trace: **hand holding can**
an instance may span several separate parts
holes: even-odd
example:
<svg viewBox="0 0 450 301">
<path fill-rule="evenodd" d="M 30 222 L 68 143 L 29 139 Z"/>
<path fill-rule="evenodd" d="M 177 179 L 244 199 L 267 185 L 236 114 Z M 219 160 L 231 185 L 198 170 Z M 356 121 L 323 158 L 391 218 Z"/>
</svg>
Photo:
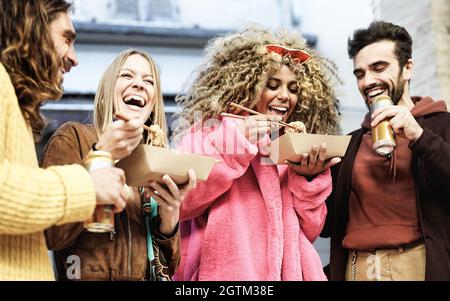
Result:
<svg viewBox="0 0 450 301">
<path fill-rule="evenodd" d="M 377 154 L 383 156 L 387 156 L 395 149 L 396 145 L 395 135 L 393 130 L 390 124 L 388 119 L 385 119 L 372 128 L 372 136 L 373 148 Z M 370 103 L 370 113 L 373 114 L 377 109 L 394 105 L 390 97 L 386 95 L 380 95 L 372 100 Z"/>
<path fill-rule="evenodd" d="M 102 195 L 101 200 L 96 200 L 103 202 L 107 199 L 108 203 L 117 203 L 116 207 L 123 208 L 125 204 L 122 200 L 123 204 L 122 206 L 119 201 L 121 197 L 120 193 L 115 192 L 114 186 L 123 186 L 124 179 L 120 181 L 120 177 L 124 178 L 123 172 L 116 175 L 115 172 L 118 172 L 122 170 L 111 169 L 114 167 L 114 162 L 110 153 L 103 151 L 91 151 L 83 161 L 83 164 L 87 170 L 93 174 L 93 177 L 98 174 L 100 169 L 104 169 L 108 172 L 103 175 L 100 172 L 100 176 L 111 178 L 117 178 L 115 182 L 106 183 L 106 185 L 111 185 L 110 191 L 102 192 L 97 191 L 97 198 Z M 86 230 L 90 232 L 102 233 L 109 232 L 114 232 L 114 205 L 107 204 L 109 205 L 97 205 L 94 212 L 93 216 L 84 223 Z M 94 181 L 94 184 L 101 184 L 96 187 L 98 189 L 102 187 L 103 182 Z M 119 198 L 115 202 L 110 200 L 115 198 Z M 115 183 L 119 178 L 119 184 Z M 111 191 L 115 194 L 116 195 L 111 195 Z M 106 195 L 106 197 L 102 196 Z"/>
</svg>

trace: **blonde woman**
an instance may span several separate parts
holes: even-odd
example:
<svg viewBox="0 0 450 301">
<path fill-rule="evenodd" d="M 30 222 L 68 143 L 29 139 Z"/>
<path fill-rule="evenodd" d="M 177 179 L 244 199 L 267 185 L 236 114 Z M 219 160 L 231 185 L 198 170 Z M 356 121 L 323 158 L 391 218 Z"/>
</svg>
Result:
<svg viewBox="0 0 450 301">
<path fill-rule="evenodd" d="M 298 33 L 282 31 L 276 34 L 255 25 L 233 34 L 211 41 L 207 49 L 207 58 L 187 93 L 177 98 L 182 107 L 174 137 L 179 148 L 185 151 L 213 155 L 222 162 L 215 166 L 206 182 L 201 183 L 187 195 L 181 207 L 182 260 L 175 279 L 182 280 L 326 280 L 319 257 L 312 244 L 319 234 L 324 224 L 326 212 L 325 200 L 331 191 L 331 180 L 329 167 L 339 162 L 339 157 L 323 162 L 327 146 L 316 146 L 296 164 L 278 166 L 264 164 L 274 121 L 303 121 L 309 133 L 338 133 L 338 105 L 332 87 L 337 78 L 333 64 L 323 59 L 314 51 L 305 45 Z M 263 114 L 250 116 L 245 112 L 231 106 L 232 101 Z M 240 114 L 241 118 L 220 117 L 224 113 Z"/>
<path fill-rule="evenodd" d="M 184 188 L 180 188 L 167 176 L 163 177 L 165 188 L 156 183 L 149 183 L 153 191 L 158 191 L 157 197 L 152 191 L 152 195 L 159 203 L 159 218 L 153 229 L 153 235 L 168 264 L 168 268 L 161 266 L 157 269 L 158 275 L 152 275 L 147 257 L 147 237 L 146 228 L 143 221 L 141 200 L 149 199 L 143 189 L 134 188 L 130 192 L 126 211 L 115 217 L 115 233 L 100 234 L 84 232 L 82 223 L 71 224 L 52 228 L 46 231 L 47 242 L 50 249 L 54 250 L 60 279 L 66 280 L 71 277 L 67 273 L 67 261 L 70 255 L 79 255 L 81 264 L 80 280 L 146 280 L 161 277 L 168 280 L 175 270 L 179 262 L 179 242 L 178 221 L 180 204 L 184 193 L 195 185 L 195 174 L 190 174 L 190 182 Z M 114 160 L 122 159 L 131 153 L 134 148 L 146 138 L 147 133 L 142 133 L 142 124 L 154 124 L 165 130 L 166 126 L 159 74 L 153 59 L 144 52 L 136 50 L 127 50 L 120 54 L 106 70 L 99 84 L 95 98 L 94 125 L 88 125 L 72 122 L 63 125 L 52 137 L 46 147 L 43 157 L 43 165 L 57 164 L 80 163 L 92 148 L 110 152 Z M 128 122 L 112 119 L 117 111 L 130 118 Z"/>
</svg>

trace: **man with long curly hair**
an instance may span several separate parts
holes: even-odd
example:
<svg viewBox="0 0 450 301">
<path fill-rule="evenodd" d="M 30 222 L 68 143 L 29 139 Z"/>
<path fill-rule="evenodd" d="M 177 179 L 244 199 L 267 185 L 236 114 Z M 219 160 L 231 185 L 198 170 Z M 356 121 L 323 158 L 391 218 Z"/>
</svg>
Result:
<svg viewBox="0 0 450 301">
<path fill-rule="evenodd" d="M 0 280 L 53 280 L 54 277 L 48 254 L 43 230 L 53 225 L 86 220 L 92 215 L 96 204 L 114 204 L 118 212 L 125 207 L 124 175 L 122 170 L 111 168 L 96 171 L 89 174 L 81 165 L 74 165 L 39 169 L 33 140 L 38 138 L 45 123 L 39 111 L 42 101 L 61 98 L 63 74 L 78 63 L 73 46 L 75 33 L 69 13 L 71 5 L 64 0 L 18 0 L 12 1 L 0 0 L 0 93 L 0 164 Z"/>
<path fill-rule="evenodd" d="M 317 52 L 307 46 L 298 33 L 281 30 L 275 34 L 257 25 L 252 25 L 241 31 L 211 41 L 207 49 L 207 58 L 189 90 L 177 98 L 183 109 L 178 115 L 174 139 L 181 150 L 214 156 L 220 161 L 213 169 L 207 181 L 199 184 L 186 197 L 181 206 L 182 259 L 175 280 L 326 280 L 318 254 L 312 245 L 323 227 L 326 213 L 325 200 L 331 190 L 331 179 L 329 167 L 339 162 L 339 157 L 324 162 L 326 146 L 314 146 L 310 153 L 303 154 L 301 161 L 290 166 L 284 165 L 265 164 L 274 122 L 303 121 L 309 133 L 335 133 L 339 132 L 338 105 L 333 88 L 338 79 L 334 64 L 320 57 Z M 241 109 L 233 107 L 232 103 L 247 107 L 260 114 L 250 116 Z M 221 118 L 222 113 L 238 115 Z"/>
</svg>

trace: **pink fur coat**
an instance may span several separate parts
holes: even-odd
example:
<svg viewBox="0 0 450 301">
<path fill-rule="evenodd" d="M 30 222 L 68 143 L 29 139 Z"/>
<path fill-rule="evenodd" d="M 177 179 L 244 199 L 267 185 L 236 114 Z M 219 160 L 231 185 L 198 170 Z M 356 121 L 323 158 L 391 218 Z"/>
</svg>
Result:
<svg viewBox="0 0 450 301">
<path fill-rule="evenodd" d="M 194 131 L 183 137 L 178 148 L 184 151 L 213 156 L 222 161 L 213 168 L 207 181 L 200 183 L 183 200 L 180 219 L 182 252 L 181 264 L 173 280 L 207 280 L 211 281 L 228 280 L 268 281 L 291 280 L 327 280 L 322 270 L 322 265 L 318 254 L 312 244 L 317 238 L 324 224 L 327 210 L 324 202 L 331 191 L 331 177 L 329 169 L 309 182 L 286 166 L 263 164 L 264 157 L 259 153 L 259 147 L 249 142 L 236 127 L 238 120 L 226 118 L 215 126 Z"/>
</svg>

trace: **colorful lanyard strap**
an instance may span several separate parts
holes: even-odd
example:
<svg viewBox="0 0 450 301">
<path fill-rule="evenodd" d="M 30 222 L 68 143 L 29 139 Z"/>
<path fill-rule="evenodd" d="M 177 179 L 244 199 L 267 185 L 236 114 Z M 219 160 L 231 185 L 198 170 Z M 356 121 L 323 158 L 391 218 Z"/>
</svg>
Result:
<svg viewBox="0 0 450 301">
<path fill-rule="evenodd" d="M 157 215 L 158 210 L 157 207 L 158 205 L 156 201 L 152 198 L 150 198 L 150 202 L 144 203 L 143 205 L 143 209 L 145 213 L 145 221 L 147 236 L 147 253 L 150 264 L 152 275 L 155 275 L 153 261 L 155 258 L 153 247 L 153 241 L 151 229 L 151 222 Z"/>
</svg>

